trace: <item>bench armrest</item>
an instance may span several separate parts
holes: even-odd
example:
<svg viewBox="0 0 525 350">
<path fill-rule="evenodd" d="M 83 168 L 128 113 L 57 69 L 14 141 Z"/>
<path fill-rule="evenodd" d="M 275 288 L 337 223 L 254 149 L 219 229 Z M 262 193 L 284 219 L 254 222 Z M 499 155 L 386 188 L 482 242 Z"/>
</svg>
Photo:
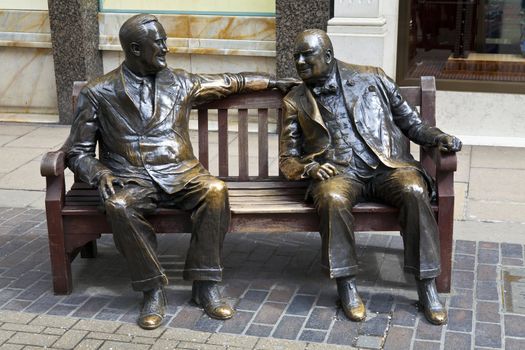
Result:
<svg viewBox="0 0 525 350">
<path fill-rule="evenodd" d="M 63 150 L 54 151 L 45 153 L 43 157 L 41 162 L 40 169 L 41 175 L 45 177 L 52 176 L 57 176 L 64 173 L 65 167 L 65 154 Z"/>
<path fill-rule="evenodd" d="M 457 170 L 457 157 L 455 152 L 444 152 L 440 151 L 437 147 L 433 147 L 428 150 L 436 166 L 436 172 L 453 172 Z"/>
</svg>

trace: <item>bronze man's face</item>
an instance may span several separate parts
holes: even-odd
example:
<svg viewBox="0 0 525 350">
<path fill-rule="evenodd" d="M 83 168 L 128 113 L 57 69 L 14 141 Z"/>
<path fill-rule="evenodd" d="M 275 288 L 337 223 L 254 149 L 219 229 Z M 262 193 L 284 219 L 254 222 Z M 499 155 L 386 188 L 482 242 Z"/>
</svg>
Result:
<svg viewBox="0 0 525 350">
<path fill-rule="evenodd" d="M 317 36 L 313 35 L 307 35 L 299 37 L 295 44 L 294 57 L 297 72 L 301 79 L 307 83 L 315 83 L 318 81 L 326 79 L 330 72 L 330 63 L 332 59 L 332 52 L 323 46 Z"/>
<path fill-rule="evenodd" d="M 163 27 L 160 23 L 154 21 L 147 23 L 144 25 L 147 31 L 147 35 L 139 42 L 139 55 L 138 57 L 145 72 L 149 74 L 154 74 L 163 69 L 167 66 L 166 59 L 166 55 L 169 51 L 166 44 L 167 37 Z"/>
</svg>

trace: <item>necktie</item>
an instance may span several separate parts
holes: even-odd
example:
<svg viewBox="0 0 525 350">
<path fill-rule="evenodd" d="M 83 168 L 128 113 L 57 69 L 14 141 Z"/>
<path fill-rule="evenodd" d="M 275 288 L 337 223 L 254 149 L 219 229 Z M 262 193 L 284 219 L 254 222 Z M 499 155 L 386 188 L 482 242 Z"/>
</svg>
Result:
<svg viewBox="0 0 525 350">
<path fill-rule="evenodd" d="M 151 82 L 147 79 L 142 79 L 140 87 L 140 104 L 139 108 L 142 116 L 144 119 L 148 119 L 153 115 L 152 95 Z"/>
<path fill-rule="evenodd" d="M 314 87 L 313 89 L 313 93 L 318 96 L 324 94 L 335 94 L 337 91 L 337 85 L 333 84 L 329 84 L 328 86 Z"/>
</svg>

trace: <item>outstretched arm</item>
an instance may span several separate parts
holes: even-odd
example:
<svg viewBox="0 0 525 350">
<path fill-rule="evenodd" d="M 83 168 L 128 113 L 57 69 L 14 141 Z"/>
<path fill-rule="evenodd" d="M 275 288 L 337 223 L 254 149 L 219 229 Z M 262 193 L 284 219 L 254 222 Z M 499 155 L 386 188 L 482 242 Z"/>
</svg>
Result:
<svg viewBox="0 0 525 350">
<path fill-rule="evenodd" d="M 191 85 L 190 93 L 193 97 L 194 104 L 201 104 L 216 99 L 223 98 L 231 94 L 249 92 L 270 89 L 277 89 L 286 92 L 294 86 L 300 84 L 300 81 L 293 79 L 276 79 L 271 74 L 257 73 L 226 73 L 222 74 L 190 74 L 190 79 Z"/>
</svg>

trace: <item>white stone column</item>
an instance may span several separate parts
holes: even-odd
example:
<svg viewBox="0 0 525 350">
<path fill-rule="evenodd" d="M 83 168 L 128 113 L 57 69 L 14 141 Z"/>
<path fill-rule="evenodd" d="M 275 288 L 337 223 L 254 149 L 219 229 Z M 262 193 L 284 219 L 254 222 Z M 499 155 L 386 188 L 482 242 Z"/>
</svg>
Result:
<svg viewBox="0 0 525 350">
<path fill-rule="evenodd" d="M 329 21 L 327 31 L 334 45 L 335 56 L 339 59 L 350 63 L 370 65 L 382 67 L 389 76 L 395 79 L 397 48 L 398 6 L 400 0 L 334 0 L 334 17 Z"/>
</svg>

